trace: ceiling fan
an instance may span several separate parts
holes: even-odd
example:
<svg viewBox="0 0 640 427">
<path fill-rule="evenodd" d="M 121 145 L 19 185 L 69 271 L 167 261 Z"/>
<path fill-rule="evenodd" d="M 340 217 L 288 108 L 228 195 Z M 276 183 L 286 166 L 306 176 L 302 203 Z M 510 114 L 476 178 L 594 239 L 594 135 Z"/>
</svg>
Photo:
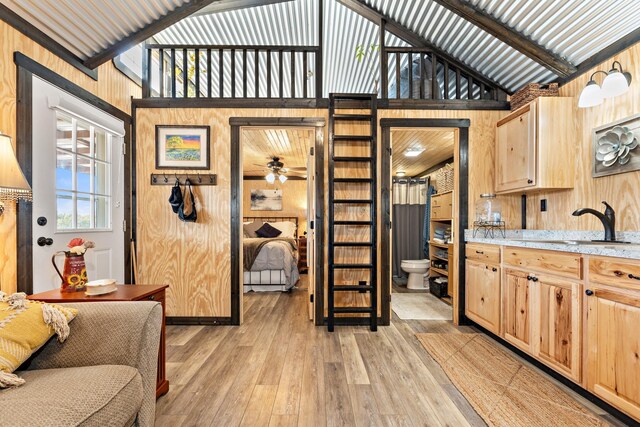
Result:
<svg viewBox="0 0 640 427">
<path fill-rule="evenodd" d="M 253 165 L 264 167 L 270 172 L 265 176 L 267 182 L 271 184 L 275 182 L 277 177 L 282 184 L 288 179 L 287 175 L 292 175 L 301 176 L 306 178 L 306 167 L 287 167 L 286 169 L 281 157 L 275 156 L 269 158 L 270 160 L 266 165 L 256 164 Z"/>
</svg>

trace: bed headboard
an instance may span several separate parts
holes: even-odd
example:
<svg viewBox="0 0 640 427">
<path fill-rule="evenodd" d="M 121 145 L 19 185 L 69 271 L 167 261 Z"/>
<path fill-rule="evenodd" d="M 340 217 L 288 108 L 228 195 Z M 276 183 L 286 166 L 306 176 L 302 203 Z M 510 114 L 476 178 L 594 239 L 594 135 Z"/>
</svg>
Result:
<svg viewBox="0 0 640 427">
<path fill-rule="evenodd" d="M 265 222 L 278 222 L 287 221 L 295 223 L 295 235 L 296 239 L 298 238 L 299 222 L 297 217 L 283 216 L 243 216 L 243 222 L 253 221 L 258 220 Z"/>
</svg>

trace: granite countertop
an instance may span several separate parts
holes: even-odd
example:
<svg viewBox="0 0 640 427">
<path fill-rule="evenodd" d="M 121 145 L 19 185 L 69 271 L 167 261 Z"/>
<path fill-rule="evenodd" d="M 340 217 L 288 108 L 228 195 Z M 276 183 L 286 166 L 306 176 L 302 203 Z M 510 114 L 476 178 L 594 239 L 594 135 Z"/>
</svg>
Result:
<svg viewBox="0 0 640 427">
<path fill-rule="evenodd" d="M 568 252 L 590 255 L 598 255 L 632 259 L 640 259 L 640 232 L 616 232 L 616 240 L 632 242 L 628 244 L 575 244 L 566 243 L 562 241 L 589 241 L 603 238 L 603 232 L 585 231 L 545 230 L 506 230 L 504 238 L 499 230 L 495 230 L 493 238 L 485 235 L 484 231 L 479 230 L 473 238 L 473 230 L 465 230 L 465 241 L 469 243 L 480 243 L 548 250 Z"/>
</svg>

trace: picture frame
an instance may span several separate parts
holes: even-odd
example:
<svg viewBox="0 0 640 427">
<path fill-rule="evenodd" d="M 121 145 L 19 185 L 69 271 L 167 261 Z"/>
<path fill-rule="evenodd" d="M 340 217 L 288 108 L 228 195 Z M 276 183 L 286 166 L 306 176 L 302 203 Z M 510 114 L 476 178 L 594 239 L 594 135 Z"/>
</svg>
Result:
<svg viewBox="0 0 640 427">
<path fill-rule="evenodd" d="M 592 177 L 596 178 L 635 171 L 640 170 L 640 118 L 640 114 L 636 114 L 593 129 L 592 138 L 591 158 L 592 162 Z"/>
<path fill-rule="evenodd" d="M 203 170 L 210 170 L 210 126 L 182 125 L 156 125 L 155 129 L 156 147 L 156 169 Z"/>
<path fill-rule="evenodd" d="M 250 208 L 253 211 L 283 211 L 282 194 L 282 189 L 252 189 L 251 192 L 250 199 L 251 203 Z"/>
</svg>

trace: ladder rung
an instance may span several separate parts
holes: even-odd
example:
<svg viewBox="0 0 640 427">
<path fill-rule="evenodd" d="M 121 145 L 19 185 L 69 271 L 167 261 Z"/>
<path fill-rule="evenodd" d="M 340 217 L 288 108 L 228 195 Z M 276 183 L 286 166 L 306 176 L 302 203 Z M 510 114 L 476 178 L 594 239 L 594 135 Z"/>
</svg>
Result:
<svg viewBox="0 0 640 427">
<path fill-rule="evenodd" d="M 372 309 L 369 307 L 335 307 L 334 309 L 334 313 L 371 313 Z"/>
<path fill-rule="evenodd" d="M 334 242 L 333 244 L 334 246 L 345 247 L 371 247 L 372 245 L 371 243 L 367 242 Z"/>
<path fill-rule="evenodd" d="M 372 116 L 367 114 L 335 114 L 331 117 L 335 120 L 346 121 L 370 121 L 372 118 Z"/>
<path fill-rule="evenodd" d="M 362 220 L 364 221 L 352 220 L 335 220 L 333 225 L 373 225 L 371 221 Z"/>
<path fill-rule="evenodd" d="M 374 180 L 371 178 L 334 178 L 333 181 L 337 183 L 370 183 Z"/>
<path fill-rule="evenodd" d="M 370 162 L 374 159 L 371 157 L 364 157 L 350 156 L 352 157 L 346 156 L 337 156 L 339 157 L 335 157 L 332 159 L 336 162 Z"/>
<path fill-rule="evenodd" d="M 366 135 L 334 135 L 333 138 L 335 140 L 356 141 L 370 141 L 372 140 L 372 136 Z"/>
<path fill-rule="evenodd" d="M 338 286 L 334 285 L 333 290 L 336 291 L 371 291 L 372 287 L 368 285 L 342 285 Z"/>
<path fill-rule="evenodd" d="M 334 199 L 333 202 L 335 204 L 372 204 L 373 202 L 372 200 L 368 199 Z"/>
<path fill-rule="evenodd" d="M 369 269 L 373 268 L 373 264 L 334 264 L 330 266 L 334 268 L 335 269 Z"/>
<path fill-rule="evenodd" d="M 334 93 L 330 94 L 330 96 L 335 99 L 369 99 L 373 98 L 374 95 L 366 93 Z"/>
</svg>

